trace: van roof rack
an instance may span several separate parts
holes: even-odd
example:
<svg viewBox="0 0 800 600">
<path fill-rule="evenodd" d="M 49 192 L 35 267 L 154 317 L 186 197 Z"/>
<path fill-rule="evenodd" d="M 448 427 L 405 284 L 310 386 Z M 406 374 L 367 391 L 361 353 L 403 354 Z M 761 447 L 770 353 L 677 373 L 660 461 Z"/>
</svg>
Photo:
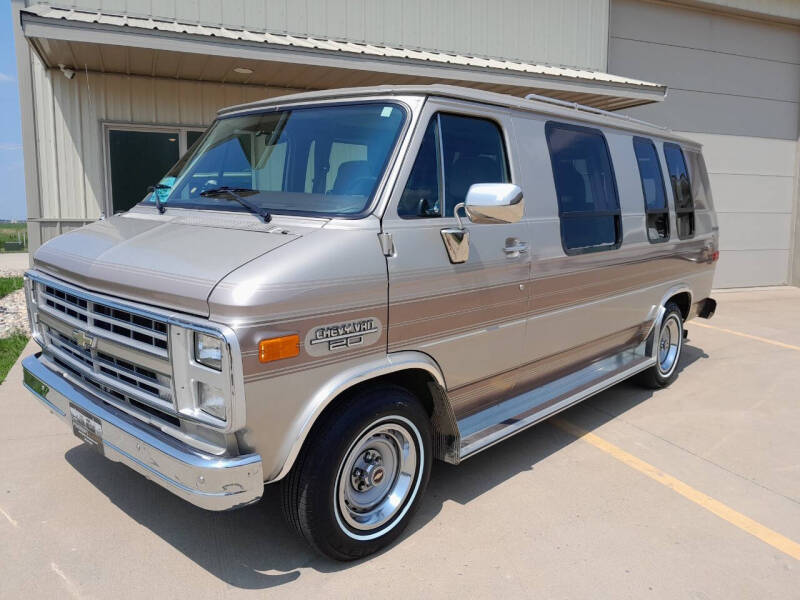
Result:
<svg viewBox="0 0 800 600">
<path fill-rule="evenodd" d="M 670 128 L 624 115 L 574 102 L 567 101 L 538 94 L 530 93 L 525 96 L 525 100 L 534 100 L 573 109 L 573 110 L 586 112 L 599 115 L 607 116 L 618 119 L 647 126 L 666 131 Z"/>
</svg>

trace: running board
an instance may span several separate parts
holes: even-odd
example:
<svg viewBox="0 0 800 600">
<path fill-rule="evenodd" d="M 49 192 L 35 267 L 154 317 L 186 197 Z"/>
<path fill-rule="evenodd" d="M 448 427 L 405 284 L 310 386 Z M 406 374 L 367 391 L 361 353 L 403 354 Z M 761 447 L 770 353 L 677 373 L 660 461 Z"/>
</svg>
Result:
<svg viewBox="0 0 800 600">
<path fill-rule="evenodd" d="M 459 459 L 463 460 L 585 399 L 606 389 L 655 364 L 655 358 L 646 355 L 645 342 L 636 347 L 595 362 L 583 369 L 495 405 L 458 421 L 461 440 Z"/>
</svg>

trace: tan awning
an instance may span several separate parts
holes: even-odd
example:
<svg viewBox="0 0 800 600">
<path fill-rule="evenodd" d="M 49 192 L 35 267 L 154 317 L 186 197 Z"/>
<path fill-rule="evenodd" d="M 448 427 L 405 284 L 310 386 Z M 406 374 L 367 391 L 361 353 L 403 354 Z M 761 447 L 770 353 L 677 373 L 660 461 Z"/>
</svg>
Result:
<svg viewBox="0 0 800 600">
<path fill-rule="evenodd" d="M 49 66 L 66 65 L 74 69 L 186 79 L 279 86 L 294 89 L 311 89 L 388 84 L 418 84 L 441 83 L 471 87 L 520 96 L 536 93 L 610 110 L 616 110 L 663 100 L 667 91 L 664 85 L 594 71 L 419 50 L 215 27 L 34 5 L 21 10 L 23 31 Z M 247 69 L 253 73 L 237 73 L 234 68 Z"/>
</svg>

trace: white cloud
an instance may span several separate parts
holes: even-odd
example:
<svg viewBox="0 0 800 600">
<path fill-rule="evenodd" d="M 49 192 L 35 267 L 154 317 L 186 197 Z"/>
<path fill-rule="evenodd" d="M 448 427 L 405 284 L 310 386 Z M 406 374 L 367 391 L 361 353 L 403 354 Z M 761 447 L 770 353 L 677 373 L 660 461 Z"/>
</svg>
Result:
<svg viewBox="0 0 800 600">
<path fill-rule="evenodd" d="M 4 73 L 0 72 L 0 83 L 14 82 L 14 78 Z"/>
<path fill-rule="evenodd" d="M 0 151 L 18 151 L 22 150 L 22 145 L 18 143 L 0 142 Z"/>
</svg>

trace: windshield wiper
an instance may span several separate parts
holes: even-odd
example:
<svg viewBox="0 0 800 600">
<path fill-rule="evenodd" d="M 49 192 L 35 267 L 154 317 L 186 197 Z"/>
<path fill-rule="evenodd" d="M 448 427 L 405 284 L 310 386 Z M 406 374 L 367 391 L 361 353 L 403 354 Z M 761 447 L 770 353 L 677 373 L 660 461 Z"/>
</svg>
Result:
<svg viewBox="0 0 800 600">
<path fill-rule="evenodd" d="M 265 223 L 271 222 L 271 215 L 266 209 L 255 204 L 240 195 L 240 193 L 249 192 L 255 192 L 257 191 L 249 188 L 238 188 L 226 186 L 223 186 L 203 191 L 200 195 L 204 197 L 217 197 L 224 194 L 263 219 Z"/>
<path fill-rule="evenodd" d="M 171 186 L 159 183 L 153 186 L 148 186 L 148 192 L 151 192 L 154 198 L 155 204 L 157 209 L 160 214 L 164 213 L 166 209 L 160 198 L 159 190 L 171 190 Z"/>
</svg>

